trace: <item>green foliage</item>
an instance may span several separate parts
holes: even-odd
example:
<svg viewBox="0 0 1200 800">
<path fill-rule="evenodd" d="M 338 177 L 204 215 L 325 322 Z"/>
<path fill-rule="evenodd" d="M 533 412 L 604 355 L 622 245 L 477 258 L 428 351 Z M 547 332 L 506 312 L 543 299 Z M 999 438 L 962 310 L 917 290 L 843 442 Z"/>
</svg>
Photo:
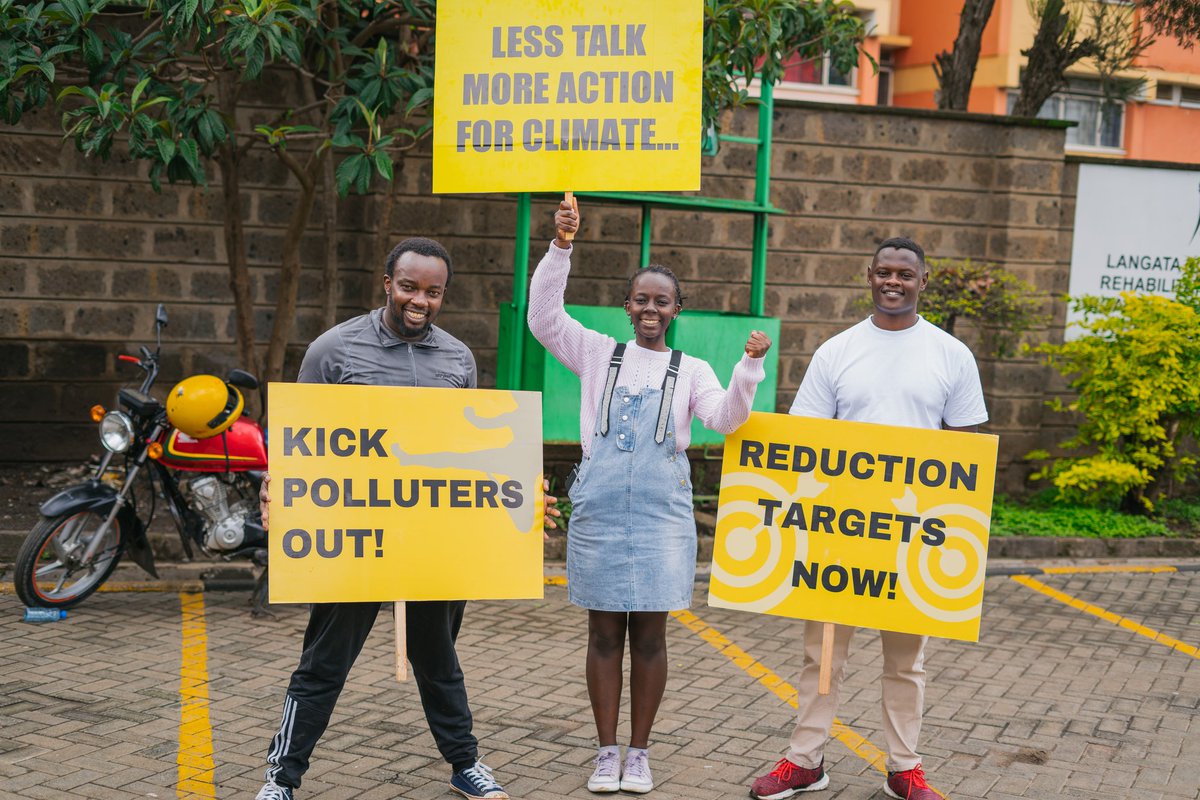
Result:
<svg viewBox="0 0 1200 800">
<path fill-rule="evenodd" d="M 1143 15 L 1144 20 L 1159 34 L 1174 36 L 1180 45 L 1187 49 L 1192 49 L 1196 41 L 1200 39 L 1200 4 L 1192 0 L 1136 0 L 1136 4 Z"/>
<path fill-rule="evenodd" d="M 64 107 L 63 130 L 86 155 L 107 158 L 123 133 L 128 135 L 130 156 L 151 162 L 150 181 L 157 190 L 161 178 L 203 185 L 207 179 L 206 161 L 236 140 L 243 149 L 258 142 L 280 152 L 293 142 L 311 140 L 317 153 L 332 146 L 350 160 L 353 180 L 338 182 L 340 191 L 368 189 L 372 174 L 391 180 L 394 154 L 426 135 L 429 124 L 384 130 L 388 123 L 427 110 L 432 98 L 434 0 L 391 0 L 369 3 L 341 0 L 168 0 L 147 4 L 136 26 L 126 18 L 100 16 L 105 3 L 71 0 L 27 6 L 8 0 L 0 0 L 0 115 L 15 124 L 25 112 L 54 100 Z M 242 86 L 262 80 L 268 67 L 289 71 L 314 87 L 310 103 L 283 111 L 277 120 L 242 131 L 235 126 L 237 101 Z"/>
<path fill-rule="evenodd" d="M 1068 378 L 1077 395 L 1073 402 L 1051 401 L 1055 410 L 1077 412 L 1083 416 L 1076 435 L 1063 444 L 1068 449 L 1085 448 L 1087 454 L 1050 459 L 1045 452 L 1030 453 L 1030 457 L 1048 462 L 1033 478 L 1049 478 L 1067 500 L 1096 503 L 1118 499 L 1126 510 L 1152 511 L 1156 502 L 1174 495 L 1179 484 L 1198 475 L 1198 460 L 1190 454 L 1200 425 L 1200 282 L 1200 258 L 1188 261 L 1178 282 L 1176 299 L 1127 293 L 1118 298 L 1080 297 L 1072 303 L 1084 315 L 1080 326 L 1086 335 L 1062 344 L 1044 344 L 1035 349 L 1047 356 L 1047 361 Z"/>
<path fill-rule="evenodd" d="M 1023 505 L 1002 497 L 997 497 L 994 504 L 990 534 L 996 536 L 1075 537 L 1098 538 L 1135 538 L 1169 536 L 1174 534 L 1162 521 L 1122 513 L 1113 509 L 1067 504 L 1039 505 Z"/>
<path fill-rule="evenodd" d="M 428 110 L 432 104 L 436 0 L 163 0 L 147 3 L 138 24 L 100 14 L 106 1 L 70 0 L 30 5 L 0 0 L 0 118 L 15 124 L 25 112 L 52 101 L 68 102 L 63 129 L 84 153 L 106 158 L 123 131 L 131 135 L 130 156 L 152 162 L 151 180 L 206 182 L 205 162 L 229 141 L 247 139 L 280 151 L 295 141 L 314 140 L 318 149 L 332 147 L 348 162 L 338 169 L 338 190 L 367 190 L 373 174 L 390 180 L 393 157 L 429 134 Z M 784 61 L 796 54 L 809 59 L 828 53 L 839 70 L 847 72 L 856 65 L 865 27 L 850 3 L 823 0 L 705 0 L 703 125 L 715 128 L 723 111 L 749 101 L 742 76 L 758 75 L 773 84 L 782 76 Z M 269 66 L 288 70 L 317 88 L 310 103 L 284 111 L 276 121 L 239 131 L 234 126 L 237 86 L 261 80 Z M 144 103 L 130 100 L 134 87 L 141 87 Z M 422 124 L 404 123 L 416 115 Z"/>
<path fill-rule="evenodd" d="M 834 68 L 846 75 L 857 65 L 860 45 L 865 35 L 865 25 L 851 3 L 834 0 L 705 0 L 703 56 L 703 125 L 706 130 L 719 130 L 719 117 L 727 109 L 746 104 L 749 96 L 742 76 L 759 76 L 764 82 L 774 84 L 782 77 L 785 63 L 796 54 L 803 58 L 818 58 L 828 52 Z"/>
<path fill-rule="evenodd" d="M 1046 316 L 1041 313 L 1035 287 L 995 264 L 973 262 L 969 259 L 961 261 L 931 259 L 928 263 L 931 272 L 928 285 L 921 295 L 921 313 L 927 320 L 953 334 L 958 318 L 980 322 L 987 350 L 998 357 L 1012 356 L 1021 335 L 1046 323 Z"/>
</svg>

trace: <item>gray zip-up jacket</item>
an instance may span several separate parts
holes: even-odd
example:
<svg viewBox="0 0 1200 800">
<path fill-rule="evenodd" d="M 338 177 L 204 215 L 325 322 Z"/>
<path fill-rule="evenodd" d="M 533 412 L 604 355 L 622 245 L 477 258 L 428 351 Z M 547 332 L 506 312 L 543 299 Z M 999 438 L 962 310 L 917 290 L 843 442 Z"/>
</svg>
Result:
<svg viewBox="0 0 1200 800">
<path fill-rule="evenodd" d="M 298 378 L 299 383 L 383 385 L 458 388 L 477 388 L 477 374 L 474 356 L 466 345 L 439 327 L 432 325 L 425 338 L 418 342 L 409 342 L 396 336 L 383 322 L 383 307 L 348 320 L 326 331 L 310 344 L 303 359 Z"/>
</svg>

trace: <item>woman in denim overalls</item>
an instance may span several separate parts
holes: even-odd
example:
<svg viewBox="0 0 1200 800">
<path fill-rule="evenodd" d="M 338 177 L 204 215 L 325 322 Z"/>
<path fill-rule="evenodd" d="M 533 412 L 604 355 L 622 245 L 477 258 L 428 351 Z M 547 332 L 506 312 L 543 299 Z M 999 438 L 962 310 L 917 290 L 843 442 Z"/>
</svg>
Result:
<svg viewBox="0 0 1200 800">
<path fill-rule="evenodd" d="M 689 464 L 686 455 L 692 415 L 717 432 L 730 433 L 747 420 L 770 341 L 759 331 L 752 332 L 726 392 L 707 363 L 667 348 L 666 331 L 681 309 L 683 297 L 674 274 L 663 266 L 648 266 L 630 279 L 624 305 L 635 331 L 634 341 L 618 344 L 613 338 L 585 328 L 564 311 L 564 294 L 570 267 L 571 239 L 578 228 L 578 208 L 564 201 L 555 216 L 557 236 L 532 278 L 528 321 L 534 336 L 581 380 L 581 437 L 583 457 L 569 494 L 573 503 L 567 546 L 568 595 L 571 602 L 588 610 L 589 630 L 586 674 L 601 749 L 587 787 L 594 792 L 648 792 L 653 786 L 647 752 L 650 732 L 665 687 L 667 672 L 665 633 L 667 612 L 690 606 L 695 572 L 696 538 Z M 616 734 L 622 686 L 622 661 L 627 634 L 630 642 L 631 739 L 622 768 Z"/>
</svg>

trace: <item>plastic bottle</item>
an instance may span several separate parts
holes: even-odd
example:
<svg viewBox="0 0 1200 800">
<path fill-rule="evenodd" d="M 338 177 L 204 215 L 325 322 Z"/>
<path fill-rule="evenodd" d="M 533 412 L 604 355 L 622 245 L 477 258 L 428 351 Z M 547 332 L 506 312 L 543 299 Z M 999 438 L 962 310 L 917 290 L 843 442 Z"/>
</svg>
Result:
<svg viewBox="0 0 1200 800">
<path fill-rule="evenodd" d="M 57 621 L 67 617 L 67 611 L 63 609 L 32 607 L 26 607 L 24 613 L 22 622 L 37 623 L 41 623 Z"/>
</svg>

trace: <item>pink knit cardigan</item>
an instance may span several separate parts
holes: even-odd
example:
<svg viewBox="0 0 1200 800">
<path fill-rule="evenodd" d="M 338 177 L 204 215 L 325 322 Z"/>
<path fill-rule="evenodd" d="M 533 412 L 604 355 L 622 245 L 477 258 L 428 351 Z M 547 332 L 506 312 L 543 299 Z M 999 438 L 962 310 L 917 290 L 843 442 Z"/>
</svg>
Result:
<svg viewBox="0 0 1200 800">
<path fill-rule="evenodd" d="M 616 343 L 614 338 L 586 328 L 565 312 L 564 297 L 573 249 L 564 249 L 552 244 L 536 270 L 531 282 L 528 316 L 530 330 L 540 343 L 565 366 L 580 377 L 581 385 L 580 431 L 583 456 L 589 457 L 597 413 L 607 376 L 607 367 Z M 757 386 L 765 376 L 763 359 L 744 355 L 733 370 L 729 390 L 725 392 L 708 362 L 684 354 L 672 404 L 676 451 L 684 451 L 690 442 L 691 418 L 696 415 L 707 428 L 725 434 L 733 432 L 748 419 Z M 645 351 L 631 343 L 625 354 L 623 370 L 636 368 Z"/>
</svg>

